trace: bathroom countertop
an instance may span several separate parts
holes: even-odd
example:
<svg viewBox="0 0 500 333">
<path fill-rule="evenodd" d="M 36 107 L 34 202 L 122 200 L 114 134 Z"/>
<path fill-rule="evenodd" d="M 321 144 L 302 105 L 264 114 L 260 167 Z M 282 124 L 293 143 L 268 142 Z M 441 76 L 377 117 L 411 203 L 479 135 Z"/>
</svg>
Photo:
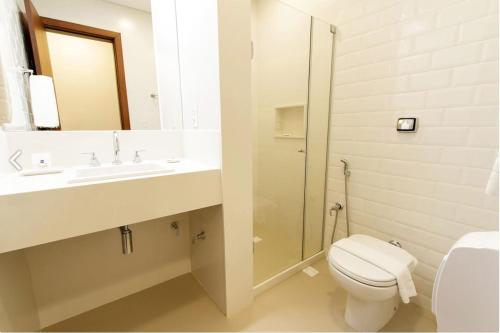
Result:
<svg viewBox="0 0 500 333">
<path fill-rule="evenodd" d="M 68 182 L 75 177 L 75 171 L 80 168 L 53 168 L 64 170 L 58 173 L 42 175 L 24 176 L 18 173 L 8 174 L 0 178 L 0 196 L 5 196 L 17 194 L 41 191 L 45 191 L 73 187 L 90 186 L 100 184 L 131 181 L 139 179 L 162 177 L 188 173 L 193 173 L 219 169 L 195 161 L 187 160 L 182 160 L 176 163 L 167 163 L 167 161 L 152 160 L 143 162 L 145 163 L 149 162 L 161 165 L 167 169 L 173 169 L 173 172 L 169 172 L 129 177 L 125 177 L 102 180 L 94 181 L 89 181 L 77 183 Z M 126 165 L 132 163 L 123 163 Z"/>
<path fill-rule="evenodd" d="M 67 183 L 75 174 L 75 169 L 66 169 L 63 173 L 39 176 L 30 176 L 10 175 L 0 179 L 0 254 L 38 245 L 128 225 L 150 221 L 161 217 L 179 214 L 222 204 L 221 174 L 220 169 L 192 161 L 183 160 L 173 164 L 164 161 L 164 166 L 175 170 L 167 173 L 78 183 Z"/>
</svg>

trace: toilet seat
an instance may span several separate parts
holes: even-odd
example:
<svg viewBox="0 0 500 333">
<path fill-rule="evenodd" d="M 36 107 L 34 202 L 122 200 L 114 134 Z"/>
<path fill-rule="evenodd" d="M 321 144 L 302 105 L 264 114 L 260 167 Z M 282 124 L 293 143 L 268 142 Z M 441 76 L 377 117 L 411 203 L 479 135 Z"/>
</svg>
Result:
<svg viewBox="0 0 500 333">
<path fill-rule="evenodd" d="M 395 277 L 391 274 L 364 260 L 359 258 L 340 248 L 332 247 L 329 253 L 329 264 L 343 274 L 357 281 L 370 286 L 377 287 L 389 287 L 397 284 Z"/>
</svg>

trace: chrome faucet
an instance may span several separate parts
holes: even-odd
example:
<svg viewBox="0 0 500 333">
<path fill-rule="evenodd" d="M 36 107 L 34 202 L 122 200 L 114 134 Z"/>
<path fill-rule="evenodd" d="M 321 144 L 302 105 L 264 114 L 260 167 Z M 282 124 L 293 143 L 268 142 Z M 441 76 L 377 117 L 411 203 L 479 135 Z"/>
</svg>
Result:
<svg viewBox="0 0 500 333">
<path fill-rule="evenodd" d="M 113 131 L 113 140 L 114 158 L 112 164 L 114 165 L 118 165 L 122 164 L 119 157 L 120 149 L 120 147 L 118 133 L 117 131 Z"/>
</svg>

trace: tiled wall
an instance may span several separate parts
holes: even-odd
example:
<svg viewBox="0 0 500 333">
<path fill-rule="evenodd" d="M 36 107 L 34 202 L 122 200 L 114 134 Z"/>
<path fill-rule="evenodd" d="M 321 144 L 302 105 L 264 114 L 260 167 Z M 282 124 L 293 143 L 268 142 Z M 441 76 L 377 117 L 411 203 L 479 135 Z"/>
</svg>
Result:
<svg viewBox="0 0 500 333">
<path fill-rule="evenodd" d="M 344 200 L 344 185 L 340 159 L 345 158 L 351 162 L 352 174 L 349 181 L 351 231 L 355 233 L 366 233 L 385 240 L 396 239 L 420 261 L 414 276 L 419 294 L 415 301 L 426 308 L 430 308 L 431 293 L 437 267 L 453 243 L 467 232 L 479 230 L 498 230 L 498 197 L 485 195 L 485 187 L 498 150 L 498 0 L 357 0 L 321 1 L 285 0 L 291 4 L 333 23 L 337 27 L 328 189 L 328 205 Z M 419 131 L 413 134 L 398 134 L 395 129 L 396 119 L 402 116 L 414 116 L 419 118 Z M 341 214 L 339 237 L 344 235 L 345 219 Z M 330 237 L 332 223 L 329 219 L 325 237 Z"/>
</svg>

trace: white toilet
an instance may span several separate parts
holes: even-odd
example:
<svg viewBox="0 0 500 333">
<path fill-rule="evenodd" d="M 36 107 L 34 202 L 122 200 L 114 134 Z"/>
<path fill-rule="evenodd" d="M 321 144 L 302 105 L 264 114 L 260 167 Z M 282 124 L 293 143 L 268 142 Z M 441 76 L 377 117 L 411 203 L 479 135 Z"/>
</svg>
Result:
<svg viewBox="0 0 500 333">
<path fill-rule="evenodd" d="M 388 323 L 398 309 L 400 298 L 395 276 L 378 267 L 377 263 L 369 262 L 339 247 L 332 246 L 329 251 L 328 256 L 329 268 L 332 275 L 348 293 L 345 315 L 345 319 L 348 325 L 359 331 L 378 331 Z M 366 235 L 353 235 L 346 240 L 352 241 L 351 246 L 360 243 L 364 248 L 369 247 L 405 264 L 412 273 L 417 264 L 417 259 L 404 250 L 391 244 Z"/>
</svg>

